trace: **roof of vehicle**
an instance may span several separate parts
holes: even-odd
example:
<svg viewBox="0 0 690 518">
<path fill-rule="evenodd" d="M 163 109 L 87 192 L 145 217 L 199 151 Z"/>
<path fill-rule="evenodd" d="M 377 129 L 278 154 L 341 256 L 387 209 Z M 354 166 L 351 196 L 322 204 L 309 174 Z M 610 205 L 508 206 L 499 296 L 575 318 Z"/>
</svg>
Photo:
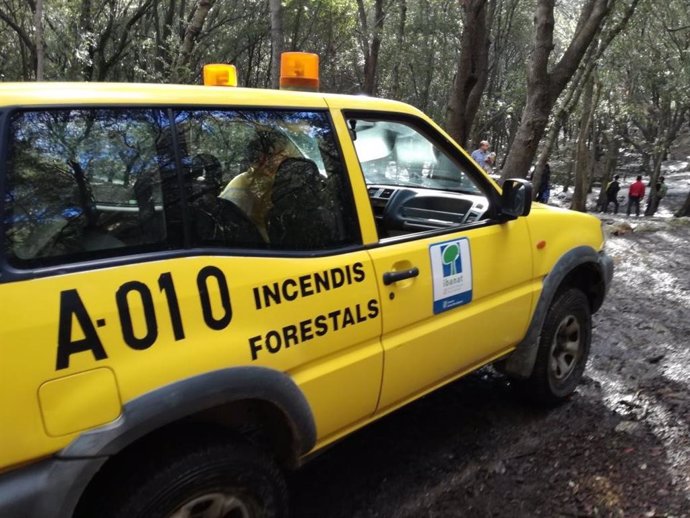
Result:
<svg viewBox="0 0 690 518">
<path fill-rule="evenodd" d="M 372 97 L 290 91 L 240 88 L 158 84 L 76 82 L 72 83 L 48 82 L 22 82 L 18 83 L 0 83 L 0 106 L 59 106 L 68 104 L 157 105 L 222 105 L 297 108 L 297 107 L 322 108 L 326 107 L 392 111 L 420 115 L 418 110 L 404 103 Z"/>
</svg>

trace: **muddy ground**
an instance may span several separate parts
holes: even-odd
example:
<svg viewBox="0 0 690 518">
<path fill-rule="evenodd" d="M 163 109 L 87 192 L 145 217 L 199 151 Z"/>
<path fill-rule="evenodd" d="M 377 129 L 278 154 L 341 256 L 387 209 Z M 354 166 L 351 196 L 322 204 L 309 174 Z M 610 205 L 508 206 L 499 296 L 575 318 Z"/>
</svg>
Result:
<svg viewBox="0 0 690 518">
<path fill-rule="evenodd" d="M 594 318 L 593 346 L 584 383 L 571 400 L 551 410 L 530 405 L 515 394 L 506 379 L 487 368 L 454 383 L 351 436 L 295 474 L 290 479 L 294 517 L 344 518 L 363 517 L 542 517 L 647 516 L 690 517 L 690 221 L 661 218 L 630 220 L 636 231 L 610 239 L 607 246 L 617 265 L 611 292 L 602 310 Z M 624 217 L 604 219 L 609 223 L 624 221 Z"/>
</svg>

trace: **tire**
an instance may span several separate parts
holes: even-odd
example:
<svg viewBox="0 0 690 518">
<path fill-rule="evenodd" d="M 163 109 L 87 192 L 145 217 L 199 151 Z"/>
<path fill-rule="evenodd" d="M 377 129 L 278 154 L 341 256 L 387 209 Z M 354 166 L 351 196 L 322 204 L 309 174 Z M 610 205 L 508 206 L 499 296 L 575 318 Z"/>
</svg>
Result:
<svg viewBox="0 0 690 518">
<path fill-rule="evenodd" d="M 288 513 L 287 488 L 282 474 L 277 465 L 250 444 L 241 442 L 228 442 L 204 437 L 197 442 L 158 449 L 157 453 L 145 460 L 141 455 L 131 455 L 99 480 L 98 489 L 77 512 L 77 516 L 111 518 L 285 518 Z"/>
<path fill-rule="evenodd" d="M 558 403 L 568 398 L 576 389 L 582 378 L 591 346 L 591 309 L 587 298 L 579 289 L 571 288 L 558 293 L 547 313 L 539 338 L 538 352 L 532 375 L 524 382 L 519 384 L 523 390 L 526 390 L 529 396 L 542 402 L 551 404 Z"/>
</svg>

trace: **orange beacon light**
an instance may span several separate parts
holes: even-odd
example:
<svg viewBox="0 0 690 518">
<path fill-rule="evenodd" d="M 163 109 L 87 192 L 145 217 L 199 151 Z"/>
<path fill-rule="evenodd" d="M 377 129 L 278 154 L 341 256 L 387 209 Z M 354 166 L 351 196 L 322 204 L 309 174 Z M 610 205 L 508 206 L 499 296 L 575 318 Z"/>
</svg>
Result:
<svg viewBox="0 0 690 518">
<path fill-rule="evenodd" d="M 318 91 L 319 87 L 319 57 L 317 54 L 300 52 L 285 52 L 281 54 L 280 79 L 280 88 L 289 90 Z"/>
<path fill-rule="evenodd" d="M 224 86 L 237 87 L 237 74 L 235 65 L 223 64 L 208 64 L 203 67 L 203 84 L 206 86 Z"/>
</svg>

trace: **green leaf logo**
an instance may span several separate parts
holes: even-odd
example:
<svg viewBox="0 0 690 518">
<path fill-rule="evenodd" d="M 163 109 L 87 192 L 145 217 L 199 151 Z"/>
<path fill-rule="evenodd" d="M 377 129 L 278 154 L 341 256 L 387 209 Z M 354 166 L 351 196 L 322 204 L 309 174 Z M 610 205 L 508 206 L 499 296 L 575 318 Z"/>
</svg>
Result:
<svg viewBox="0 0 690 518">
<path fill-rule="evenodd" d="M 443 252 L 442 259 L 444 265 L 450 266 L 450 275 L 457 275 L 456 260 L 458 259 L 460 250 L 457 243 L 454 243 L 447 246 Z"/>
</svg>

